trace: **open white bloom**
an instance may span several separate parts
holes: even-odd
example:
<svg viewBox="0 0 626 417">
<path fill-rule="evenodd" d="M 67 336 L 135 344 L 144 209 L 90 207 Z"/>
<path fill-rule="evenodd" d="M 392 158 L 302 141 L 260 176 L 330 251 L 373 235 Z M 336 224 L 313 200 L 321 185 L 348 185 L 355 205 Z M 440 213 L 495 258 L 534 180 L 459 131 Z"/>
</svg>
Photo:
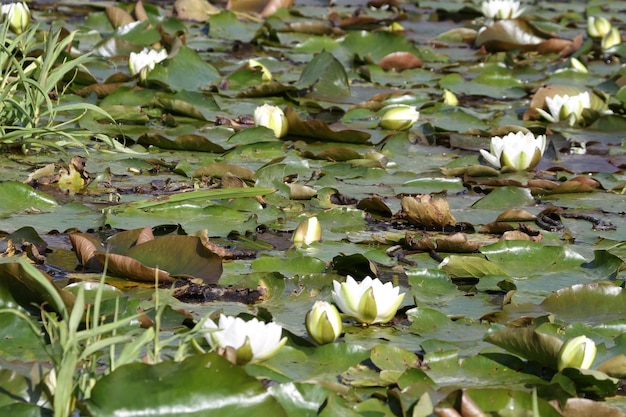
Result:
<svg viewBox="0 0 626 417">
<path fill-rule="evenodd" d="M 491 138 L 490 153 L 481 149 L 480 152 L 487 162 L 498 168 L 507 167 L 520 171 L 530 169 L 537 165 L 542 156 L 545 149 L 546 141 L 545 135 L 540 135 L 536 137 L 530 132 L 525 134 L 521 132 L 514 133 L 512 132 L 503 137 L 496 136 Z"/>
<path fill-rule="evenodd" d="M 285 114 L 279 107 L 270 105 L 266 103 L 262 106 L 260 106 L 255 109 L 254 116 L 255 126 L 263 126 L 273 130 L 276 137 L 280 138 L 286 135 L 288 131 L 288 123 Z"/>
<path fill-rule="evenodd" d="M 314 304 L 311 310 L 307 313 L 305 323 L 307 331 L 313 340 L 320 344 L 325 344 L 334 342 L 342 333 L 342 320 L 337 308 L 333 305 L 325 301 L 318 300 Z"/>
<path fill-rule="evenodd" d="M 313 216 L 301 222 L 297 227 L 293 235 L 293 239 L 294 243 L 302 243 L 306 245 L 310 245 L 311 243 L 320 241 L 322 236 L 322 229 L 317 217 Z"/>
<path fill-rule="evenodd" d="M 597 348 L 593 340 L 583 335 L 567 340 L 562 346 L 559 352 L 558 363 L 558 370 L 560 371 L 566 368 L 570 367 L 582 369 L 586 369 L 590 368 L 594 361 L 597 352 Z"/>
<path fill-rule="evenodd" d="M 164 60 L 168 57 L 168 52 L 164 49 L 158 51 L 153 49 L 144 48 L 141 52 L 137 53 L 131 52 L 129 58 L 129 69 L 132 76 L 139 74 L 142 81 L 146 80 L 148 72 L 154 69 L 156 64 Z"/>
<path fill-rule="evenodd" d="M 373 279 L 368 276 L 358 284 L 351 276 L 347 276 L 346 282 L 340 283 L 337 281 L 333 281 L 334 290 L 332 292 L 333 299 L 341 311 L 363 324 L 385 323 L 393 319 L 404 297 L 405 293 L 399 294 L 399 287 L 394 287 L 391 282 L 383 283 L 378 279 Z"/>
<path fill-rule="evenodd" d="M 552 97 L 546 97 L 545 102 L 548 107 L 549 113 L 542 109 L 537 108 L 538 113 L 546 119 L 552 122 L 558 122 L 572 117 L 574 122 L 579 120 L 584 109 L 591 106 L 589 93 L 585 91 L 585 92 L 570 97 L 569 95 L 556 95 Z"/>
<path fill-rule="evenodd" d="M 417 111 L 415 106 L 403 105 L 394 105 L 388 107 L 382 117 L 380 122 L 380 126 L 385 129 L 394 130 L 408 130 L 419 118 L 420 113 Z"/>
<path fill-rule="evenodd" d="M 15 33 L 19 35 L 27 28 L 30 22 L 31 18 L 30 10 L 26 3 L 22 2 L 12 3 L 2 4 L 0 12 L 2 14 L 3 18 L 8 20 L 10 29 Z"/>
<path fill-rule="evenodd" d="M 520 1 L 508 0 L 487 0 L 482 3 L 481 9 L 484 16 L 491 19 L 514 19 L 520 16 L 524 12 L 524 8 L 520 8 Z"/>
<path fill-rule="evenodd" d="M 265 323 L 255 318 L 245 321 L 238 317 L 226 316 L 221 314 L 217 326 L 212 320 L 208 320 L 204 323 L 204 327 L 217 330 L 207 334 L 206 338 L 211 347 L 219 353 L 226 351 L 229 347 L 236 352 L 236 364 L 244 364 L 250 362 L 257 362 L 265 360 L 276 354 L 281 347 L 286 343 L 287 337 L 281 339 L 282 331 L 282 327 L 275 323 Z"/>
<path fill-rule="evenodd" d="M 604 17 L 599 17 L 589 16 L 587 23 L 588 23 L 587 30 L 588 35 L 593 38 L 601 39 L 611 31 L 612 26 L 609 20 Z"/>
<path fill-rule="evenodd" d="M 130 32 L 136 27 L 142 24 L 144 22 L 140 21 L 135 21 L 124 25 L 120 26 L 116 29 L 116 34 L 120 36 L 126 35 Z"/>
</svg>

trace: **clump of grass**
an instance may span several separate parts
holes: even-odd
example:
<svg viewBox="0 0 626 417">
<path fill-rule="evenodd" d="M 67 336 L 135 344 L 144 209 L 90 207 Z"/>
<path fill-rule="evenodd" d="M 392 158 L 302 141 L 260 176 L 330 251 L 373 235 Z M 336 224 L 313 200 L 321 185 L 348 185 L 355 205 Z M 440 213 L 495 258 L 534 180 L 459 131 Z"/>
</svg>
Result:
<svg viewBox="0 0 626 417">
<path fill-rule="evenodd" d="M 88 111 L 94 111 L 109 119 L 114 120 L 104 110 L 90 103 L 63 103 L 63 96 L 80 70 L 85 70 L 84 65 L 93 60 L 92 56 L 88 54 L 72 57 L 69 52 L 76 32 L 64 33 L 61 28 L 53 26 L 45 31 L 39 31 L 39 25 L 31 25 L 20 35 L 12 35 L 9 31 L 9 26 L 6 20 L 0 25 L 0 143 L 12 147 L 20 147 L 24 150 L 34 145 L 63 149 L 66 145 L 84 147 L 84 139 L 90 137 L 91 133 L 76 127 L 76 122 Z M 102 140 L 111 141 L 107 138 L 98 137 Z"/>
</svg>

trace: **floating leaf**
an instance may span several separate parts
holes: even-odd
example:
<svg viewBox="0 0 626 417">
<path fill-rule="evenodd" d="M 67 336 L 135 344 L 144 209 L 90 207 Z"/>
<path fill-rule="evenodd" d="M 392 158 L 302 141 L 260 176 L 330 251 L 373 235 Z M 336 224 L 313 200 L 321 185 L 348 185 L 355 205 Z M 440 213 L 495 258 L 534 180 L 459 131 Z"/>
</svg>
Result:
<svg viewBox="0 0 626 417">
<path fill-rule="evenodd" d="M 336 131 L 331 129 L 324 120 L 314 119 L 305 121 L 301 120 L 295 110 L 288 107 L 285 111 L 289 126 L 289 130 L 288 135 L 301 137 L 316 141 L 325 141 L 360 144 L 367 143 L 371 135 L 369 133 L 358 130 L 345 129 Z"/>
<path fill-rule="evenodd" d="M 549 368 L 556 369 L 559 352 L 564 341 L 554 336 L 540 333 L 528 328 L 508 328 L 486 335 L 485 340 L 523 358 L 537 362 Z"/>
<path fill-rule="evenodd" d="M 136 363 L 119 367 L 96 382 L 86 403 L 87 408 L 95 415 L 104 417 L 117 415 L 120 409 L 132 414 L 148 413 L 165 417 L 179 417 L 183 415 L 191 417 L 208 416 L 248 417 L 261 409 L 273 416 L 286 416 L 285 412 L 276 400 L 270 395 L 259 381 L 247 374 L 243 368 L 235 366 L 220 356 L 212 353 L 203 355 L 195 355 L 181 362 L 165 361 L 155 365 Z M 152 384 L 151 395 L 136 395 L 145 389 L 146 384 Z"/>
</svg>

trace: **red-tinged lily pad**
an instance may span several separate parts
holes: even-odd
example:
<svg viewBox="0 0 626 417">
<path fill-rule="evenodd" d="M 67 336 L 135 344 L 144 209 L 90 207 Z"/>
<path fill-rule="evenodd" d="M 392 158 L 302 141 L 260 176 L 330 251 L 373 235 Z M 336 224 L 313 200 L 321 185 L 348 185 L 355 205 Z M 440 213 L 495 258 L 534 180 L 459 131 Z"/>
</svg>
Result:
<svg viewBox="0 0 626 417">
<path fill-rule="evenodd" d="M 110 250 L 106 251 L 97 239 L 87 234 L 75 233 L 70 236 L 71 242 L 81 263 L 90 269 L 101 271 L 105 268 L 114 275 L 143 282 L 154 282 L 157 278 L 160 283 L 174 282 L 175 277 L 190 277 L 199 278 L 208 284 L 217 282 L 222 272 L 221 257 L 204 245 L 199 237 L 180 235 L 168 235 L 155 239 L 150 226 L 143 229 L 138 229 L 122 232 L 112 237 Z"/>
<path fill-rule="evenodd" d="M 484 46 L 489 52 L 504 51 L 518 49 L 525 51 L 536 51 L 542 53 L 559 53 L 572 48 L 574 41 L 555 37 L 554 35 L 544 31 L 535 26 L 523 18 L 509 19 L 496 21 L 490 25 L 479 30 L 474 44 L 479 47 Z M 575 52 L 573 50 L 568 53 Z"/>
<path fill-rule="evenodd" d="M 422 60 L 417 57 L 413 54 L 409 52 L 394 52 L 387 55 L 378 61 L 378 65 L 385 71 L 394 70 L 403 71 L 401 70 L 416 68 L 421 68 L 423 64 Z"/>
<path fill-rule="evenodd" d="M 317 119 L 302 121 L 293 108 L 287 108 L 285 111 L 289 126 L 288 136 L 295 136 L 305 138 L 311 141 L 324 141 L 345 143 L 366 144 L 371 136 L 369 133 L 358 130 L 345 129 L 343 130 L 332 130 L 325 121 Z"/>
</svg>

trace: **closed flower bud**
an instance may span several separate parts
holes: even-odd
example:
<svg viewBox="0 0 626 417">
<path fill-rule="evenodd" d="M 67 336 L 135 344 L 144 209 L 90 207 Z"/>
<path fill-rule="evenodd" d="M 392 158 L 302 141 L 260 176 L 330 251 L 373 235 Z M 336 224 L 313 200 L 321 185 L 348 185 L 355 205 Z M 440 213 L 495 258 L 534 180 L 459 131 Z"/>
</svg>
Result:
<svg viewBox="0 0 626 417">
<path fill-rule="evenodd" d="M 18 35 L 24 32 L 28 26 L 31 20 L 31 13 L 26 3 L 22 2 L 18 3 L 13 3 L 3 4 L 1 7 L 1 13 L 6 20 L 8 20 L 10 29 Z"/>
<path fill-rule="evenodd" d="M 314 341 L 321 345 L 334 342 L 342 333 L 342 322 L 340 314 L 335 306 L 325 301 L 316 301 L 311 310 L 307 313 L 305 323 L 307 331 Z"/>
<path fill-rule="evenodd" d="M 443 103 L 447 105 L 453 106 L 457 106 L 459 103 L 458 99 L 454 93 L 449 90 L 445 89 L 444 88 L 443 99 Z"/>
<path fill-rule="evenodd" d="M 621 36 L 619 30 L 615 27 L 613 27 L 602 39 L 601 43 L 602 49 L 606 50 L 616 46 L 621 43 Z"/>
<path fill-rule="evenodd" d="M 261 71 L 262 77 L 262 81 L 267 82 L 271 81 L 272 79 L 272 75 L 268 68 L 259 61 L 255 59 L 250 59 L 248 62 L 248 66 L 252 69 L 256 69 Z"/>
<path fill-rule="evenodd" d="M 167 51 L 163 49 L 159 51 L 152 49 L 144 48 L 141 52 L 137 53 L 131 52 L 129 58 L 129 69 L 132 76 L 139 74 L 141 80 L 145 81 L 149 72 L 155 68 L 156 64 L 166 59 L 168 55 Z"/>
<path fill-rule="evenodd" d="M 388 107 L 382 117 L 380 122 L 380 126 L 385 129 L 394 130 L 408 130 L 419 118 L 419 113 L 414 106 L 404 105 L 394 105 Z"/>
<path fill-rule="evenodd" d="M 236 364 L 245 364 L 251 362 L 259 362 L 274 356 L 286 342 L 286 337 L 281 339 L 282 327 L 275 323 L 264 323 L 255 318 L 248 321 L 235 317 L 221 315 L 217 325 L 211 320 L 207 320 L 203 327 L 214 330 L 206 335 L 207 341 L 215 351 Z"/>
<path fill-rule="evenodd" d="M 266 104 L 265 105 L 255 108 L 254 115 L 255 126 L 262 126 L 272 130 L 277 138 L 280 138 L 286 135 L 288 131 L 288 123 L 285 114 L 279 107 Z"/>
<path fill-rule="evenodd" d="M 337 281 L 333 281 L 334 290 L 332 292 L 333 299 L 341 311 L 361 323 L 365 324 L 386 323 L 393 319 L 404 297 L 405 293 L 399 294 L 399 287 L 395 287 L 389 282 L 384 284 L 378 279 L 373 279 L 368 276 L 358 284 L 351 276 L 347 276 L 346 282 L 340 283 Z"/>
<path fill-rule="evenodd" d="M 540 135 L 536 137 L 530 132 L 525 134 L 521 132 L 511 133 L 503 137 L 496 136 L 491 138 L 490 153 L 484 150 L 480 150 L 482 155 L 488 163 L 498 168 L 505 167 L 519 171 L 530 169 L 537 165 L 541 158 L 545 149 L 546 139 L 545 135 Z"/>
<path fill-rule="evenodd" d="M 560 371 L 566 368 L 570 368 L 589 369 L 593 363 L 596 355 L 597 349 L 594 341 L 584 336 L 579 336 L 568 340 L 563 344 L 559 352 L 558 363 L 558 370 Z"/>
<path fill-rule="evenodd" d="M 587 32 L 590 37 L 600 39 L 607 35 L 611 30 L 612 26 L 609 20 L 603 17 L 599 17 L 589 16 L 588 21 Z"/>
<path fill-rule="evenodd" d="M 308 245 L 312 244 L 311 243 L 320 241 L 322 236 L 322 229 L 317 217 L 311 217 L 306 220 L 300 223 L 294 232 L 293 237 L 293 243 L 302 243 Z"/>
</svg>

